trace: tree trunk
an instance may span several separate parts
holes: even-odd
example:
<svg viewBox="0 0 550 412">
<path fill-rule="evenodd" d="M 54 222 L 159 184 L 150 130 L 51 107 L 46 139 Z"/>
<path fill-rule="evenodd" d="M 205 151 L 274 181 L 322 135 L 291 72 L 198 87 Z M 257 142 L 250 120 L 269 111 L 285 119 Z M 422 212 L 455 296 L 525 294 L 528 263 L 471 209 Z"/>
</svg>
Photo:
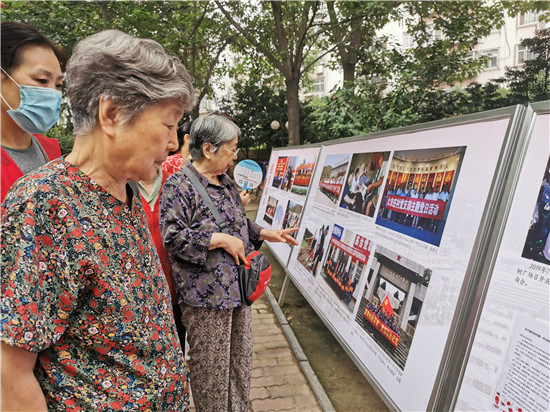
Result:
<svg viewBox="0 0 550 412">
<path fill-rule="evenodd" d="M 348 88 L 352 88 L 354 87 L 355 77 L 355 64 L 351 62 L 344 62 L 342 58 L 343 77 L 344 87 Z"/>
<path fill-rule="evenodd" d="M 299 110 L 300 108 L 299 103 L 299 80 L 298 76 L 295 75 L 290 78 L 285 79 L 288 108 L 288 125 L 289 143 L 292 145 L 300 145 L 300 121 Z"/>
<path fill-rule="evenodd" d="M 101 5 L 101 17 L 103 22 L 106 23 L 110 23 L 110 18 L 108 9 L 109 5 L 108 2 L 102 2 Z"/>
<path fill-rule="evenodd" d="M 193 121 L 199 118 L 200 114 L 200 103 L 202 103 L 198 100 L 197 100 L 195 105 L 190 114 L 191 116 L 191 121 Z"/>
</svg>

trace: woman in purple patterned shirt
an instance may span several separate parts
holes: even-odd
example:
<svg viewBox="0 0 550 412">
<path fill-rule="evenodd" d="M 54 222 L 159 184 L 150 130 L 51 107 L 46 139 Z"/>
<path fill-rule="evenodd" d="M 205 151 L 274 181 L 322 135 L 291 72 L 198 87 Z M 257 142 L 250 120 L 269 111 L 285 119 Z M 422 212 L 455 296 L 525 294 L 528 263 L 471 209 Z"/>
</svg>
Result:
<svg viewBox="0 0 550 412">
<path fill-rule="evenodd" d="M 265 240 L 297 245 L 291 234 L 297 229 L 267 230 L 246 218 L 246 214 L 236 186 L 226 173 L 237 157 L 239 129 L 235 124 L 223 115 L 215 114 L 197 119 L 191 127 L 190 140 L 190 151 L 193 161 L 188 167 L 207 191 L 228 227 L 229 234 L 221 232 L 203 199 L 182 171 L 175 173 L 167 179 L 161 193 L 160 220 L 161 231 L 166 248 L 169 252 L 175 281 L 177 298 L 182 310 L 182 320 L 188 335 L 191 377 L 193 397 L 197 411 L 247 411 L 248 405 L 252 359 L 252 331 L 250 306 L 241 305 L 236 266 L 254 249 L 252 242 Z"/>
</svg>

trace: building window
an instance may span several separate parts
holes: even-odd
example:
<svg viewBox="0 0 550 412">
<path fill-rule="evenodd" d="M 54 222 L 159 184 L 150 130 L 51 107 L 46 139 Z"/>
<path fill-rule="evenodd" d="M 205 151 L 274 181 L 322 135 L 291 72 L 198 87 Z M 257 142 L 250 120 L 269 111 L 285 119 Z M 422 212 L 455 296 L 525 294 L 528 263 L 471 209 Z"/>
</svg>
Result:
<svg viewBox="0 0 550 412">
<path fill-rule="evenodd" d="M 498 68 L 498 54 L 499 50 L 497 49 L 492 49 L 490 50 L 486 50 L 481 52 L 481 56 L 489 58 L 488 59 L 486 68 L 489 69 L 493 69 Z"/>
<path fill-rule="evenodd" d="M 532 12 L 530 11 L 525 14 L 520 14 L 519 17 L 519 24 L 520 26 L 533 24 L 538 22 L 539 13 L 537 12 Z"/>
<path fill-rule="evenodd" d="M 324 94 L 325 88 L 325 86 L 324 81 L 325 81 L 324 77 L 320 77 L 315 80 L 315 81 L 312 88 L 312 93 L 317 94 Z"/>
<path fill-rule="evenodd" d="M 213 101 L 209 99 L 202 99 L 200 103 L 199 110 L 202 112 L 208 111 L 212 111 L 213 109 Z"/>
<path fill-rule="evenodd" d="M 442 35 L 441 31 L 437 30 L 435 30 L 435 24 L 433 23 L 429 23 L 426 28 L 426 32 L 428 39 L 428 44 L 432 44 L 437 40 L 438 40 L 442 39 Z"/>
<path fill-rule="evenodd" d="M 518 44 L 517 49 L 517 65 L 521 65 L 525 63 L 527 61 L 535 59 L 537 57 L 536 53 L 534 53 L 529 50 L 524 46 Z"/>
<path fill-rule="evenodd" d="M 406 32 L 403 32 L 403 42 L 402 44 L 405 49 L 411 48 L 415 46 L 415 42 L 413 36 Z"/>
</svg>

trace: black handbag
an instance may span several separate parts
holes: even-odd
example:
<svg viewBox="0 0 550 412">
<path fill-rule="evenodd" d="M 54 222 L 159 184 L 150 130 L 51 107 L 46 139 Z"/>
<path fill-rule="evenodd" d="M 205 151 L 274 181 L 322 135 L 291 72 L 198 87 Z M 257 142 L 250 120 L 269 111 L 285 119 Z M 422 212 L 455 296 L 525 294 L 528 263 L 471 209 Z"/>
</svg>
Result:
<svg viewBox="0 0 550 412">
<path fill-rule="evenodd" d="M 268 257 L 262 252 L 255 250 L 246 256 L 247 262 L 237 265 L 238 277 L 238 282 L 241 298 L 241 303 L 249 306 L 263 294 L 268 287 L 271 276 L 271 266 Z M 210 210 L 222 232 L 229 234 L 226 223 L 222 218 L 219 212 L 216 208 L 210 196 L 194 174 L 188 167 L 184 167 L 183 172 L 189 179 L 203 199 Z"/>
</svg>

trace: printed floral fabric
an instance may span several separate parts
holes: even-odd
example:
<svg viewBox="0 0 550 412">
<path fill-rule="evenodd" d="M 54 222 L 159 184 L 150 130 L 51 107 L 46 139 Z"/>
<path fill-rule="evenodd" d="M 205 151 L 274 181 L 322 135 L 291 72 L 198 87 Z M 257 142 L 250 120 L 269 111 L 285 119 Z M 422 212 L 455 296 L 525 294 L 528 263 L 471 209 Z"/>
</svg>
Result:
<svg viewBox="0 0 550 412">
<path fill-rule="evenodd" d="M 225 309 L 240 306 L 240 297 L 237 268 L 234 258 L 221 248 L 208 251 L 212 234 L 222 232 L 204 201 L 183 172 L 179 171 L 167 178 L 161 193 L 160 208 L 160 226 L 165 246 L 170 255 L 178 302 L 183 302 L 190 306 L 217 309 Z M 188 166 L 204 186 L 227 225 L 230 234 L 239 238 L 244 242 L 247 254 L 254 250 L 251 241 L 257 241 L 262 227 L 248 219 L 237 188 L 227 174 L 219 175 L 220 185 L 215 185 L 199 173 L 193 166 Z"/>
<path fill-rule="evenodd" d="M 131 208 L 113 197 L 78 169 L 61 158 L 52 162 L 17 182 L 8 195 L 2 209 L 1 253 L 2 257 L 1 285 L 2 297 L 2 342 L 39 353 L 35 374 L 45 394 L 49 409 L 60 410 L 153 410 L 158 411 L 187 410 L 189 401 L 187 372 L 175 328 L 168 288 L 162 272 L 159 259 L 151 240 L 139 195 L 134 197 Z"/>
</svg>

